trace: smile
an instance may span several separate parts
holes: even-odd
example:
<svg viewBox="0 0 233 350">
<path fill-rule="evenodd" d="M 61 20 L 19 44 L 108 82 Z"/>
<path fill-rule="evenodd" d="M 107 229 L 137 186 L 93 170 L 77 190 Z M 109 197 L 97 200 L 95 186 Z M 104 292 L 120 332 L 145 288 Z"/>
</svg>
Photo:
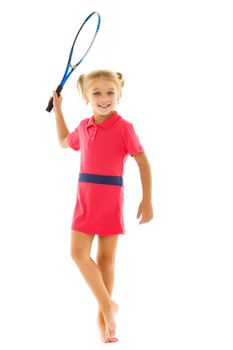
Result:
<svg viewBox="0 0 233 350">
<path fill-rule="evenodd" d="M 98 105 L 98 107 L 102 108 L 106 108 L 110 107 L 111 104 L 106 104 L 108 105 Z"/>
</svg>

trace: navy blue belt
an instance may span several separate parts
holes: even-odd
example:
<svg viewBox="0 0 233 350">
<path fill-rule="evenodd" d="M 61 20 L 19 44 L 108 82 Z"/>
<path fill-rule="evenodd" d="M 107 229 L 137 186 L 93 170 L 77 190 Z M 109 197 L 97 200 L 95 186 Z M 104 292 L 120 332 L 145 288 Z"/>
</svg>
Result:
<svg viewBox="0 0 233 350">
<path fill-rule="evenodd" d="M 84 173 L 81 173 L 80 172 L 78 181 L 81 182 L 88 182 L 100 184 L 105 184 L 112 185 L 123 186 L 123 177 L 121 176 L 116 176 L 100 175 Z"/>
</svg>

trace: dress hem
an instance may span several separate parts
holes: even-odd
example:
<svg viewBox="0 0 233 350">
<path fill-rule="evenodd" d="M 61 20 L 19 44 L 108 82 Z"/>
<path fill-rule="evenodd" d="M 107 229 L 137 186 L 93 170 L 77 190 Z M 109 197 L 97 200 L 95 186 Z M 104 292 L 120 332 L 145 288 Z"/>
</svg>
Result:
<svg viewBox="0 0 233 350">
<path fill-rule="evenodd" d="M 72 226 L 71 227 L 72 230 L 77 231 L 91 235 L 109 236 L 110 235 L 125 234 L 125 231 L 118 232 L 102 233 L 104 232 L 99 233 L 101 232 L 93 232 L 93 230 L 83 230 L 79 228 Z"/>
</svg>

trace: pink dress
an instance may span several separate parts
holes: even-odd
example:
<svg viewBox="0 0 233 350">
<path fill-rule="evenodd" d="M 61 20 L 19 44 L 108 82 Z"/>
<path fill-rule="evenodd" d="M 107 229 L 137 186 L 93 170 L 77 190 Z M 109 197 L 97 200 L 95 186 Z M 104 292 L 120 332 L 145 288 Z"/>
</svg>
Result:
<svg viewBox="0 0 233 350">
<path fill-rule="evenodd" d="M 74 131 L 68 134 L 67 139 L 69 145 L 72 149 L 81 151 L 80 170 L 77 189 L 77 198 L 72 221 L 71 229 L 90 234 L 106 235 L 121 234 L 125 234 L 123 213 L 124 193 L 123 176 L 124 168 L 124 164 L 128 155 L 133 155 L 140 152 L 145 152 L 134 129 L 132 123 L 124 119 L 115 111 L 113 114 L 101 123 L 95 124 L 94 116 L 82 120 Z"/>
</svg>

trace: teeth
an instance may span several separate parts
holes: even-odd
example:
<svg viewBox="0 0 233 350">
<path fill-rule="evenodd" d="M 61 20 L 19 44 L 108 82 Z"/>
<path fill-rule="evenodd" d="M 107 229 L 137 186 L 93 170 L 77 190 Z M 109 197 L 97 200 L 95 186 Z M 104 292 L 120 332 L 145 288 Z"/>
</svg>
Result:
<svg viewBox="0 0 233 350">
<path fill-rule="evenodd" d="M 107 105 L 99 105 L 99 107 L 104 108 L 106 108 L 110 106 L 109 104 Z"/>
</svg>

